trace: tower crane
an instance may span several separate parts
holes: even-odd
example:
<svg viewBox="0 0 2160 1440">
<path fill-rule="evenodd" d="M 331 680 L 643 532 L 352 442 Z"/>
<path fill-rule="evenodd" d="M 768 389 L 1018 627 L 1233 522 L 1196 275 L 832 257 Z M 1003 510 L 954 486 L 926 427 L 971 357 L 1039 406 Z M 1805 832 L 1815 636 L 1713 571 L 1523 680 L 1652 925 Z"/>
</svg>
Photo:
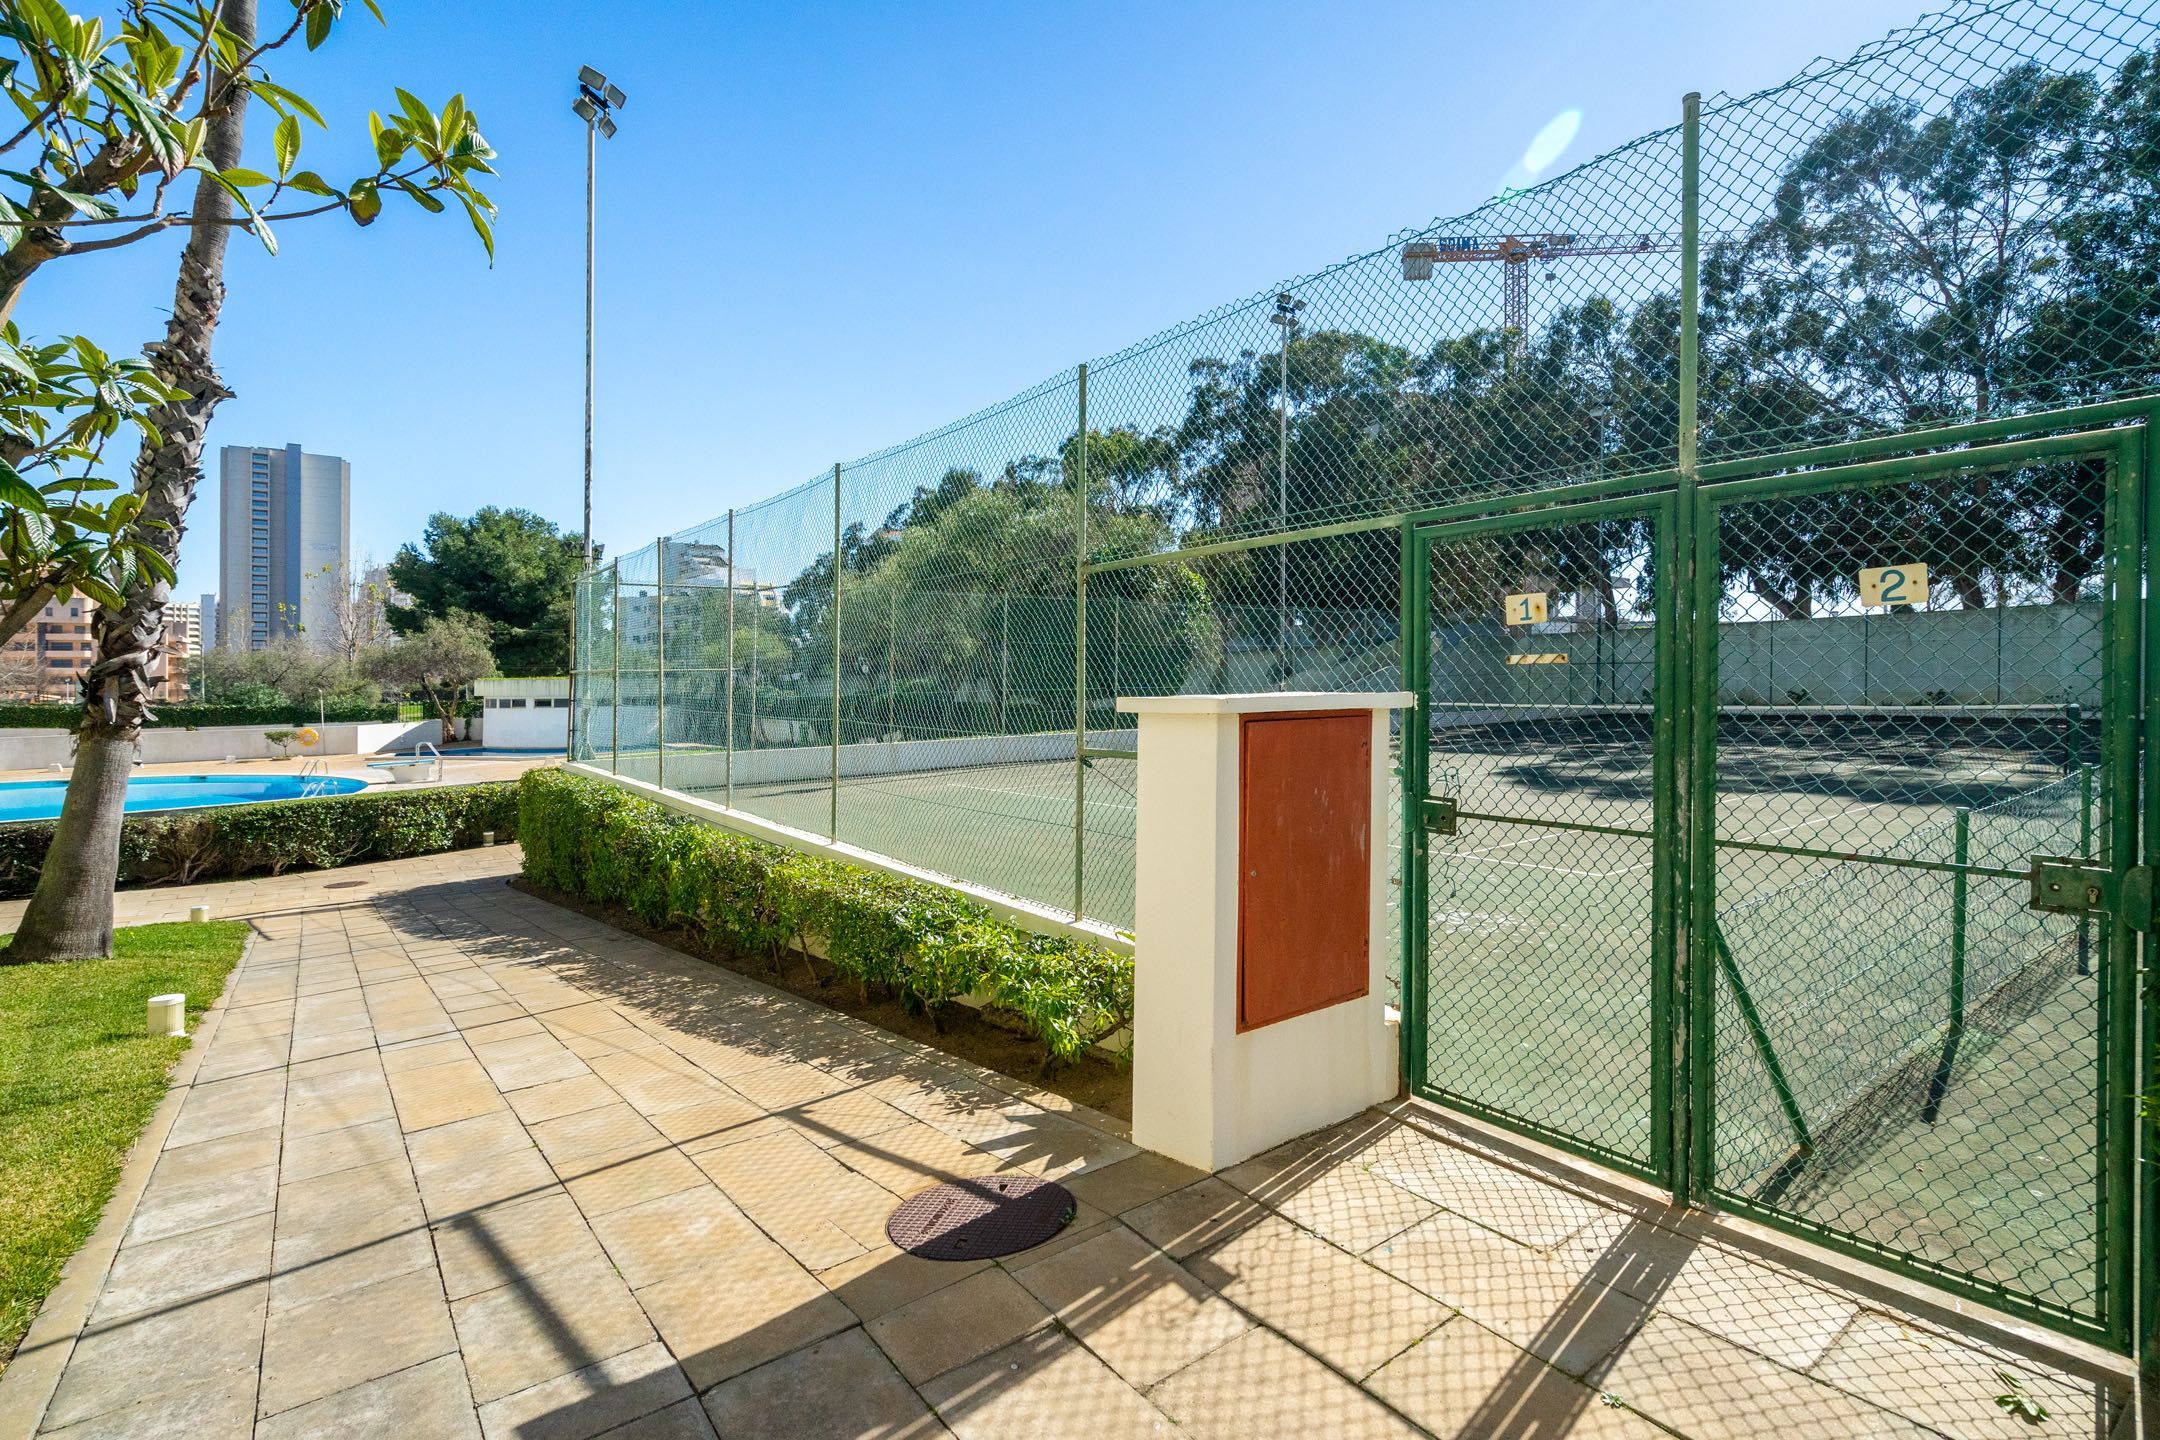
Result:
<svg viewBox="0 0 2160 1440">
<path fill-rule="evenodd" d="M 1529 317 L 1529 264 L 1576 257 L 1674 253 L 1682 247 L 1678 237 L 1651 233 L 1589 234 L 1544 233 L 1500 236 L 1439 236 L 1408 242 L 1401 249 L 1402 274 L 1406 281 L 1432 280 L 1434 266 L 1439 263 L 1496 262 L 1503 266 L 1503 317 L 1509 355 L 1516 356 L 1526 341 Z"/>
</svg>

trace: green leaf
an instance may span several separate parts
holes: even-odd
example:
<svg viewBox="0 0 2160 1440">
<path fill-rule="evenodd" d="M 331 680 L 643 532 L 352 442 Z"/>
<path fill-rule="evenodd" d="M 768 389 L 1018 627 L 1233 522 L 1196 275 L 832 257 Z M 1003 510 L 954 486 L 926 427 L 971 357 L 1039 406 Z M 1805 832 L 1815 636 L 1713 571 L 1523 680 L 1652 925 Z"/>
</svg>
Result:
<svg viewBox="0 0 2160 1440">
<path fill-rule="evenodd" d="M 396 125 L 383 125 L 375 131 L 374 140 L 376 153 L 380 168 L 386 171 L 393 168 L 409 147 L 407 138 Z"/>
<path fill-rule="evenodd" d="M 26 481 L 15 468 L 4 460 L 0 460 L 0 504 L 19 510 L 44 515 L 48 509 L 44 496 Z"/>
<path fill-rule="evenodd" d="M 393 183 L 424 209 L 432 213 L 442 213 L 446 207 L 442 200 L 409 181 L 399 180 Z"/>
<path fill-rule="evenodd" d="M 272 183 L 270 177 L 258 171 L 239 167 L 218 172 L 218 177 L 230 191 L 243 187 L 262 187 Z"/>
<path fill-rule="evenodd" d="M 372 223 L 381 212 L 382 203 L 377 183 L 372 179 L 364 179 L 354 183 L 348 194 L 349 208 L 356 222 L 363 227 Z"/>
<path fill-rule="evenodd" d="M 338 197 L 341 193 L 322 179 L 317 173 L 310 170 L 296 172 L 289 176 L 285 182 L 288 188 L 312 195 L 324 197 Z"/>
<path fill-rule="evenodd" d="M 488 220 L 479 207 L 467 196 L 461 193 L 458 197 L 464 207 L 474 230 L 483 244 L 492 267 L 495 257 L 495 250 L 491 226 Z"/>
<path fill-rule="evenodd" d="M 278 123 L 273 132 L 273 144 L 279 177 L 289 176 L 300 149 L 301 139 L 298 117 L 286 115 Z"/>
<path fill-rule="evenodd" d="M 250 85 L 253 92 L 267 99 L 273 99 L 313 122 L 320 128 L 326 128 L 326 124 L 317 108 L 304 97 L 286 87 L 274 83 L 267 79 L 257 79 Z"/>
<path fill-rule="evenodd" d="M 305 24 L 305 42 L 308 50 L 318 49 L 330 35 L 335 18 L 332 8 L 325 0 L 318 0 L 308 12 Z"/>
</svg>

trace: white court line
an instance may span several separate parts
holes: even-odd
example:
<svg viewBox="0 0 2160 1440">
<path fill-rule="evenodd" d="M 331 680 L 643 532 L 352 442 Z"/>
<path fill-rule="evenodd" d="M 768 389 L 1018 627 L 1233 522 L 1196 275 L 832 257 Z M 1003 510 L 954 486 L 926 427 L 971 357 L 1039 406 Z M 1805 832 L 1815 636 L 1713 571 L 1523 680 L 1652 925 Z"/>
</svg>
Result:
<svg viewBox="0 0 2160 1440">
<path fill-rule="evenodd" d="M 986 786 L 967 783 L 956 783 L 942 788 L 1008 795 L 1036 800 L 1054 802 L 1066 799 L 1056 794 L 1038 792 L 1029 792 L 1000 787 Z M 1104 807 L 1131 811 L 1137 807 L 1119 802 L 1101 801 L 1090 797 L 1086 803 L 1091 807 L 1099 805 Z"/>
</svg>

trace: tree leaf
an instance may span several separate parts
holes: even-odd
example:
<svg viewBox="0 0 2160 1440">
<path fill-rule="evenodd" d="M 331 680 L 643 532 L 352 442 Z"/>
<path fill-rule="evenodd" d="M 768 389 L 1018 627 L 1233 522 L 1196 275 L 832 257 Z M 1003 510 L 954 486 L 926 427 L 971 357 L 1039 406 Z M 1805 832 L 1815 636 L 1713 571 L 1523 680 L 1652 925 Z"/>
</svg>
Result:
<svg viewBox="0 0 2160 1440">
<path fill-rule="evenodd" d="M 273 144 L 279 177 L 289 176 L 300 149 L 301 141 L 299 121 L 296 116 L 286 115 L 278 123 L 273 132 Z"/>
<path fill-rule="evenodd" d="M 42 516 L 48 511 L 44 496 L 24 479 L 12 464 L 0 459 L 0 504 L 18 510 L 32 512 Z"/>
<path fill-rule="evenodd" d="M 335 18 L 332 6 L 323 0 L 318 0 L 308 12 L 305 24 L 305 47 L 311 51 L 319 48 L 330 35 Z"/>
</svg>

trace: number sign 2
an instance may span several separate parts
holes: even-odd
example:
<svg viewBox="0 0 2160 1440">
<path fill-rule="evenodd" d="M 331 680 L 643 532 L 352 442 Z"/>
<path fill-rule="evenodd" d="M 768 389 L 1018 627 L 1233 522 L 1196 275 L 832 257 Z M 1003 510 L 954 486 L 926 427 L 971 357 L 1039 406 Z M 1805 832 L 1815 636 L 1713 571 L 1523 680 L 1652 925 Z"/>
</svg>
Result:
<svg viewBox="0 0 2160 1440">
<path fill-rule="evenodd" d="M 1858 579 L 1861 606 L 1871 608 L 1879 608 L 1903 605 L 1924 606 L 1929 598 L 1928 566 L 1924 563 L 1912 562 L 1903 564 L 1859 570 Z"/>
<path fill-rule="evenodd" d="M 1529 592 L 1506 595 L 1503 602 L 1504 624 L 1511 626 L 1518 626 L 1542 623 L 1548 619 L 1548 595 L 1544 592 Z"/>
</svg>

